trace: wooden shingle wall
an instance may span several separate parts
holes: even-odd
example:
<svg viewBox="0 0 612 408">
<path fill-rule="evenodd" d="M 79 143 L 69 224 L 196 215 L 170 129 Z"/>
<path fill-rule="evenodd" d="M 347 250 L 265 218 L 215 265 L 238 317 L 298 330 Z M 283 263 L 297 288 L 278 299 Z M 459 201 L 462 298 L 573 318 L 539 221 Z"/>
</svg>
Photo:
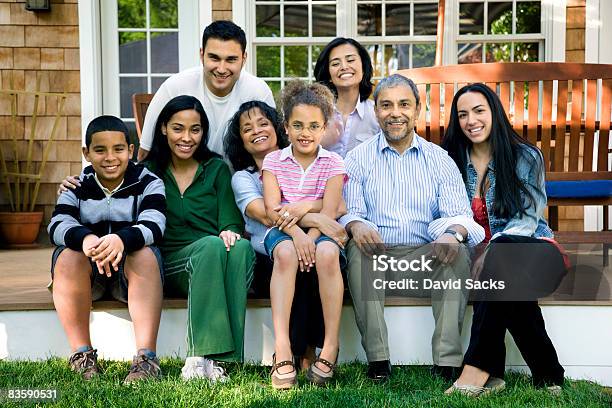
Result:
<svg viewBox="0 0 612 408">
<path fill-rule="evenodd" d="M 81 139 L 78 12 L 77 0 L 51 0 L 51 12 L 32 12 L 25 10 L 25 1 L 0 0 L 0 89 L 10 89 L 11 78 L 15 89 L 35 91 L 37 80 L 40 79 L 40 90 L 51 92 L 67 92 L 68 96 L 64 108 L 64 117 L 60 121 L 53 146 L 50 152 L 49 161 L 42 179 L 41 189 L 38 200 L 45 212 L 45 225 L 49 219 L 56 201 L 57 183 L 70 174 L 78 174 L 81 169 Z M 48 138 L 55 114 L 56 104 L 46 102 L 43 98 L 39 104 L 39 121 L 35 138 L 33 159 L 39 161 L 42 155 L 44 139 Z M 12 137 L 9 133 L 10 105 L 5 97 L 0 102 L 0 141 L 6 156 L 10 150 L 8 140 Z M 29 135 L 30 116 L 33 109 L 20 103 L 18 109 L 19 118 L 17 127 L 18 139 L 22 139 L 19 148 L 25 157 L 26 146 L 25 135 Z M 8 202 L 3 186 L 0 190 L 0 207 L 5 207 Z"/>
<path fill-rule="evenodd" d="M 212 20 L 232 20 L 232 0 L 212 0 Z"/>
</svg>

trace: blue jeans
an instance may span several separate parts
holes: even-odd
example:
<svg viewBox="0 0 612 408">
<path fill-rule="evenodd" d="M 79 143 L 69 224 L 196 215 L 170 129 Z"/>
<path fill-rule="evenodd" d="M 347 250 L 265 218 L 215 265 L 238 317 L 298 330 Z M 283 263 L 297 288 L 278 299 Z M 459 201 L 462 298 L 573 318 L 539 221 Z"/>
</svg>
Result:
<svg viewBox="0 0 612 408">
<path fill-rule="evenodd" d="M 268 255 L 273 261 L 273 253 L 276 246 L 281 242 L 287 240 L 292 240 L 291 236 L 281 231 L 276 227 L 274 227 L 267 233 L 264 239 L 264 247 Z M 347 260 L 345 250 L 339 246 L 339 256 L 340 268 L 344 269 L 347 264 Z M 338 245 L 333 239 L 325 235 L 321 234 L 319 238 L 317 238 L 315 242 L 315 246 L 321 242 L 328 241 Z"/>
</svg>

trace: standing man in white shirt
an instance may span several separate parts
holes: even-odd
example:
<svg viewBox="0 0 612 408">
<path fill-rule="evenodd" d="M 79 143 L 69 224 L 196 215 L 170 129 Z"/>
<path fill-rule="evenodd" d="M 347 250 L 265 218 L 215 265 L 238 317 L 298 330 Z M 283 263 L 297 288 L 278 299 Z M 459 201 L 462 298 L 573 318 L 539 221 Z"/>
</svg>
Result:
<svg viewBox="0 0 612 408">
<path fill-rule="evenodd" d="M 173 75 L 164 82 L 155 94 L 147 110 L 142 131 L 138 159 L 142 160 L 151 148 L 156 124 L 160 112 L 167 102 L 178 95 L 190 95 L 199 99 L 203 105 L 209 121 L 208 149 L 223 155 L 223 138 L 228 122 L 242 103 L 253 100 L 260 100 L 274 107 L 275 103 L 269 86 L 262 80 L 247 72 L 241 72 L 246 60 L 246 36 L 244 31 L 231 21 L 220 20 L 212 23 L 204 29 L 200 54 L 202 66 L 194 67 Z"/>
</svg>

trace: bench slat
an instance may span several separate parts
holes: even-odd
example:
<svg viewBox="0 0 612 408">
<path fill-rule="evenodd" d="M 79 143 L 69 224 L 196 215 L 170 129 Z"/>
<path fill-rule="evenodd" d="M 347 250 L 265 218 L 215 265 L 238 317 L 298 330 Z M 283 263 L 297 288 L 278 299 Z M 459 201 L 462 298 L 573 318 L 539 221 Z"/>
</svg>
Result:
<svg viewBox="0 0 612 408">
<path fill-rule="evenodd" d="M 427 132 L 426 114 L 427 100 L 427 92 L 425 84 L 419 84 L 417 87 L 419 92 L 420 98 L 421 107 L 419 116 L 417 124 L 417 133 L 422 137 L 427 138 L 426 132 Z"/>
<path fill-rule="evenodd" d="M 539 92 L 539 81 L 529 81 L 528 96 L 528 132 L 527 137 L 530 143 L 537 145 L 537 134 L 538 114 Z"/>
<path fill-rule="evenodd" d="M 430 141 L 434 143 L 439 145 L 441 140 L 440 133 L 440 84 L 435 83 L 431 85 L 430 94 L 430 109 L 431 114 L 430 119 Z"/>
<path fill-rule="evenodd" d="M 552 170 L 556 172 L 563 172 L 565 169 L 565 160 L 566 130 L 568 98 L 568 81 L 560 81 L 558 83 L 558 97 L 556 123 L 555 148 L 554 162 Z"/>
<path fill-rule="evenodd" d="M 612 79 L 607 79 L 602 81 L 602 96 L 600 124 L 599 139 L 598 158 L 597 169 L 600 171 L 606 171 L 608 168 L 608 161 L 609 137 L 611 121 L 612 91 Z"/>
<path fill-rule="evenodd" d="M 455 93 L 454 84 L 448 83 L 444 85 L 445 94 L 444 101 L 445 99 L 444 112 L 445 121 L 444 119 L 445 127 L 445 132 L 448 128 L 450 118 L 450 114 L 452 103 L 453 98 Z"/>
<path fill-rule="evenodd" d="M 597 99 L 597 80 L 588 80 L 586 90 L 585 126 L 583 156 L 583 171 L 591 171 L 593 167 L 593 152 L 594 142 L 595 122 Z"/>
<path fill-rule="evenodd" d="M 520 135 L 524 137 L 524 96 L 525 83 L 521 81 L 514 81 L 514 128 L 516 132 Z"/>
<path fill-rule="evenodd" d="M 509 114 L 510 112 L 510 83 L 508 82 L 504 82 L 500 83 L 500 94 L 499 94 L 502 105 L 506 113 Z"/>
<path fill-rule="evenodd" d="M 550 170 L 551 145 L 552 137 L 551 135 L 552 131 L 552 105 L 553 81 L 543 81 L 543 105 L 542 109 L 541 146 L 540 146 L 544 159 L 544 166 L 546 171 Z"/>
<path fill-rule="evenodd" d="M 583 79 L 574 79 L 572 82 L 572 95 L 571 100 L 572 108 L 571 113 L 569 159 L 569 171 L 580 171 L 584 170 L 579 167 L 579 155 L 580 133 L 580 123 L 582 116 L 582 97 L 584 88 Z"/>
</svg>

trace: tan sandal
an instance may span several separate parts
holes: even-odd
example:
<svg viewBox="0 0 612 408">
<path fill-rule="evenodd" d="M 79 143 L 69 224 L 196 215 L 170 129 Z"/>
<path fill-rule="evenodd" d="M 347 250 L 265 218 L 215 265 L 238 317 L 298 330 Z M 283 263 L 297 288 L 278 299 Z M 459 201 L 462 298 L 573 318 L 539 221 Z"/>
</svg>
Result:
<svg viewBox="0 0 612 408">
<path fill-rule="evenodd" d="M 445 391 L 445 394 L 448 395 L 455 393 L 463 394 L 469 397 L 476 398 L 503 391 L 505 388 L 505 382 L 503 379 L 495 377 L 489 377 L 486 383 L 482 386 L 468 385 L 470 384 L 461 385 L 456 382 L 454 382 L 452 386 Z"/>
<path fill-rule="evenodd" d="M 297 373 L 294 362 L 291 360 L 287 360 L 276 363 L 276 358 L 274 353 L 273 358 L 271 373 L 270 371 L 271 376 L 272 388 L 282 390 L 289 389 L 297 385 Z M 289 366 L 289 365 L 293 367 L 293 370 L 287 373 L 279 373 L 278 369 L 285 366 Z"/>
<path fill-rule="evenodd" d="M 321 386 L 325 385 L 333 378 L 336 365 L 335 363 L 332 363 L 325 359 L 319 356 L 315 360 L 310 366 L 306 376 L 310 382 L 316 385 Z M 329 371 L 324 371 L 315 365 L 318 361 L 329 368 Z"/>
</svg>

